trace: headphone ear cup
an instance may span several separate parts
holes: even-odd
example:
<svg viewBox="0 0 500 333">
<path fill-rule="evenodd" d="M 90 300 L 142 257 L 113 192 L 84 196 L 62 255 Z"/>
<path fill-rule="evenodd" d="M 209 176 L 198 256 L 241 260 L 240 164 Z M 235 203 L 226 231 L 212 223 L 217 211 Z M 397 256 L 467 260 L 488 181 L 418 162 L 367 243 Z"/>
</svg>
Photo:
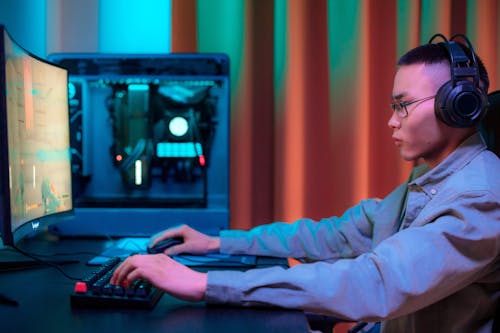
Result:
<svg viewBox="0 0 500 333">
<path fill-rule="evenodd" d="M 467 80 L 463 80 L 457 82 L 453 88 L 451 80 L 442 85 L 438 91 L 435 98 L 435 113 L 438 119 L 439 119 L 449 126 L 462 128 L 475 126 L 483 118 L 486 112 L 487 102 L 486 94 L 471 81 Z"/>
</svg>

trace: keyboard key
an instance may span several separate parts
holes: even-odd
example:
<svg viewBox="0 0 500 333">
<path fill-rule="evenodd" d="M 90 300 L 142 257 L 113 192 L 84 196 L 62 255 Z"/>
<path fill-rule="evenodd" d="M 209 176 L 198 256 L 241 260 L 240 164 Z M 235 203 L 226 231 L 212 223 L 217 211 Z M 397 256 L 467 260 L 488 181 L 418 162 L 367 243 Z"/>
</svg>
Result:
<svg viewBox="0 0 500 333">
<path fill-rule="evenodd" d="M 135 281 L 130 288 L 126 289 L 120 286 L 113 285 L 109 283 L 115 268 L 121 263 L 121 259 L 117 257 L 112 259 L 100 266 L 90 274 L 81 280 L 75 283 L 74 290 L 70 297 L 72 306 L 76 307 L 115 308 L 131 308 L 150 309 L 154 307 L 164 293 L 161 290 L 156 288 L 146 281 L 140 280 Z"/>
<path fill-rule="evenodd" d="M 83 293 L 83 294 L 87 292 L 88 291 L 87 284 L 87 283 L 79 281 L 75 283 L 74 292 L 77 293 Z"/>
</svg>

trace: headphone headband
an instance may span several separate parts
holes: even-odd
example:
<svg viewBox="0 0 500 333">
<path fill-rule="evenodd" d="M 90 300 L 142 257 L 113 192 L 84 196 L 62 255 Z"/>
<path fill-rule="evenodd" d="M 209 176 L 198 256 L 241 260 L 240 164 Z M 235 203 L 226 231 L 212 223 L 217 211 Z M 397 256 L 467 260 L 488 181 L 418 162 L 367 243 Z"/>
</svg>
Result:
<svg viewBox="0 0 500 333">
<path fill-rule="evenodd" d="M 447 49 L 450 59 L 450 68 L 452 85 L 453 83 L 454 87 L 459 79 L 468 77 L 472 78 L 475 84 L 479 87 L 479 74 L 478 65 L 473 47 L 468 38 L 463 34 L 455 34 L 448 40 L 444 35 L 437 33 L 429 41 L 430 44 L 438 37 L 444 41 L 440 43 Z M 471 53 L 470 57 L 465 53 L 460 44 L 455 41 L 458 37 L 462 38 L 466 42 L 467 46 Z"/>
<path fill-rule="evenodd" d="M 480 82 L 479 67 L 472 44 L 464 34 L 455 34 L 448 40 L 444 35 L 437 33 L 428 41 L 431 45 L 437 37 L 444 41 L 439 43 L 444 46 L 449 55 L 451 80 L 447 82 L 438 90 L 435 101 L 435 110 L 437 117 L 450 126 L 455 127 L 470 127 L 476 125 L 483 117 L 486 111 L 487 103 L 486 92 L 480 86 Z M 461 43 L 455 41 L 458 37 L 465 41 L 470 52 L 470 57 L 464 50 Z"/>
</svg>

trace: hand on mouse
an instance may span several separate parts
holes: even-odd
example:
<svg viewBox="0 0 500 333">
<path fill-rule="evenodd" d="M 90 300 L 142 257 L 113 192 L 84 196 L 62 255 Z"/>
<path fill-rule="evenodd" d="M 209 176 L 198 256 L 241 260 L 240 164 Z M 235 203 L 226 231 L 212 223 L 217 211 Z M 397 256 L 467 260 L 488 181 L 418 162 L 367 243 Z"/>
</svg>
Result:
<svg viewBox="0 0 500 333">
<path fill-rule="evenodd" d="M 146 280 L 155 286 L 176 297 L 191 302 L 203 301 L 207 286 L 207 274 L 203 273 L 197 272 L 175 261 L 169 257 L 163 254 L 156 254 L 154 255 L 136 255 L 128 257 L 115 271 L 110 281 L 113 284 L 122 286 L 126 288 L 130 286 L 135 280 L 140 279 Z"/>
<path fill-rule="evenodd" d="M 175 245 L 166 249 L 165 253 L 169 255 L 174 255 L 182 253 L 202 254 L 218 252 L 220 245 L 220 241 L 219 237 L 212 237 L 197 231 L 186 225 L 182 225 L 177 227 L 165 230 L 152 236 L 147 246 L 152 247 L 160 241 L 167 238 L 180 237 L 183 239 L 183 244 Z"/>
</svg>

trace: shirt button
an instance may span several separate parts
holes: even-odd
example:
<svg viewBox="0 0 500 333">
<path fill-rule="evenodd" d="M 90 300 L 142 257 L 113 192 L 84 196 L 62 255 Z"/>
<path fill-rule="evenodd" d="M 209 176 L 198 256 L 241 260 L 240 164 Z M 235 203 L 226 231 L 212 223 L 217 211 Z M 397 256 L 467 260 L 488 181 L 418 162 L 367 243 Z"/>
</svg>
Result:
<svg viewBox="0 0 500 333">
<path fill-rule="evenodd" d="M 437 190 L 433 188 L 433 189 L 430 190 L 430 192 L 433 196 L 434 195 L 437 193 Z"/>
</svg>

